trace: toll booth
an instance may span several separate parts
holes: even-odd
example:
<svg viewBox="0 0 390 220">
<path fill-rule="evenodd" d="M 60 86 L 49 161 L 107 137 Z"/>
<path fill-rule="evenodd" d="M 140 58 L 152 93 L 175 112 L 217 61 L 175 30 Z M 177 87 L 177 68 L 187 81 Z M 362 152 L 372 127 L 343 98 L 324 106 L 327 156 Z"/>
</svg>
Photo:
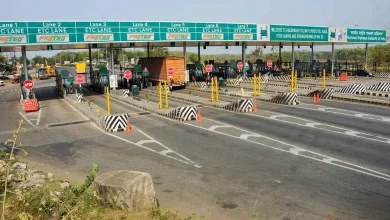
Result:
<svg viewBox="0 0 390 220">
<path fill-rule="evenodd" d="M 109 82 L 108 71 L 106 66 L 102 66 L 104 67 L 100 67 L 99 70 L 95 70 L 90 73 L 90 82 L 89 87 L 90 89 L 100 93 L 104 93 L 106 87 L 109 86 Z"/>
<path fill-rule="evenodd" d="M 56 84 L 55 91 L 62 96 L 66 96 L 68 94 L 73 94 L 74 92 L 74 77 L 68 70 L 64 69 L 55 69 L 56 75 Z"/>
</svg>

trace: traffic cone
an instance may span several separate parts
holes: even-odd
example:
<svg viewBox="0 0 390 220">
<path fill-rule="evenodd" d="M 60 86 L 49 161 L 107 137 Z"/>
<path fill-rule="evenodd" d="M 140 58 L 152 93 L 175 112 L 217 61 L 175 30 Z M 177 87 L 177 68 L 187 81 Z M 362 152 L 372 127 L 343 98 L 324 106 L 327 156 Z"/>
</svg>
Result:
<svg viewBox="0 0 390 220">
<path fill-rule="evenodd" d="M 320 96 L 319 92 L 315 93 L 317 94 L 317 102 L 320 102 Z"/>
<path fill-rule="evenodd" d="M 198 114 L 197 121 L 199 122 L 203 122 L 203 118 L 202 118 L 199 108 L 198 110 Z"/>
<path fill-rule="evenodd" d="M 316 91 L 313 95 L 313 97 L 312 102 L 315 103 L 317 102 L 317 93 Z"/>
<path fill-rule="evenodd" d="M 256 101 L 254 101 L 254 105 L 253 112 L 258 112 Z"/>
<path fill-rule="evenodd" d="M 127 120 L 126 132 L 131 132 L 132 131 L 130 123 L 130 120 Z"/>
</svg>

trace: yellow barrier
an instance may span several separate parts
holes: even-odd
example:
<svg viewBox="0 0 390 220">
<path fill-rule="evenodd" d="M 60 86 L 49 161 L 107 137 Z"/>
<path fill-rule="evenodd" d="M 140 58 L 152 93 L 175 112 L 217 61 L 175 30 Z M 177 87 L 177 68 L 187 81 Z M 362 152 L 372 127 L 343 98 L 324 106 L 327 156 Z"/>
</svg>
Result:
<svg viewBox="0 0 390 220">
<path fill-rule="evenodd" d="M 110 89 L 107 85 L 106 90 L 107 104 L 107 112 L 109 116 L 111 113 L 110 108 L 111 110 L 110 105 Z"/>
<path fill-rule="evenodd" d="M 165 108 L 169 108 L 168 99 L 168 90 L 167 81 L 164 81 L 164 85 L 165 89 L 164 87 L 165 95 Z"/>
<path fill-rule="evenodd" d="M 298 90 L 297 75 L 297 70 L 294 71 L 296 72 L 292 71 L 291 72 L 290 87 L 290 92 L 296 92 Z"/>
<path fill-rule="evenodd" d="M 253 79 L 253 96 L 257 96 L 257 87 L 256 89 L 257 83 L 257 79 L 256 74 L 254 74 Z"/>
<path fill-rule="evenodd" d="M 218 102 L 219 100 L 218 82 L 217 77 L 213 77 L 212 79 L 211 77 L 211 102 L 215 102 L 214 101 Z"/>
<path fill-rule="evenodd" d="M 326 88 L 326 72 L 324 68 L 323 71 L 323 80 L 322 87 L 325 88 Z"/>
<path fill-rule="evenodd" d="M 159 109 L 162 109 L 163 104 L 162 99 L 162 85 L 160 80 L 159 85 Z"/>
<path fill-rule="evenodd" d="M 216 92 L 215 90 L 216 96 L 216 102 L 220 101 L 219 100 L 219 92 L 218 83 L 218 79 L 219 78 L 215 77 L 215 82 Z"/>
<path fill-rule="evenodd" d="M 258 91 L 257 95 L 260 96 L 261 90 L 261 73 L 259 73 L 258 80 Z"/>
</svg>

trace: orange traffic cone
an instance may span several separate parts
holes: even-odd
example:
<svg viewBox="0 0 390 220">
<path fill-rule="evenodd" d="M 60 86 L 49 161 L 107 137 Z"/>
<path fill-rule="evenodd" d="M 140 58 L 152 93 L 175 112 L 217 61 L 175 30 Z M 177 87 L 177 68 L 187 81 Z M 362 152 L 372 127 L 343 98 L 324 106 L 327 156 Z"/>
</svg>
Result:
<svg viewBox="0 0 390 220">
<path fill-rule="evenodd" d="M 203 122 L 203 118 L 202 118 L 199 108 L 198 110 L 198 114 L 197 121 L 199 122 Z"/>
<path fill-rule="evenodd" d="M 317 91 L 317 102 L 320 102 L 320 95 Z"/>
<path fill-rule="evenodd" d="M 130 123 L 130 120 L 127 120 L 126 132 L 131 132 L 132 131 Z"/>
<path fill-rule="evenodd" d="M 313 103 L 317 103 L 317 93 L 316 91 L 313 95 L 313 101 L 312 99 Z"/>
<path fill-rule="evenodd" d="M 256 101 L 254 101 L 254 105 L 253 112 L 258 112 Z"/>
</svg>

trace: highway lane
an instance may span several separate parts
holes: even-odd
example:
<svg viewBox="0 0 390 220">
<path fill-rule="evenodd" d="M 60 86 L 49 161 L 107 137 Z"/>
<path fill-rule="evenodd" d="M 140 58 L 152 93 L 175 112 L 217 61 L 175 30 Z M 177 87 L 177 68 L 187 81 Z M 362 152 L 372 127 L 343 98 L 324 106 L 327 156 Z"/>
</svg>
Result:
<svg viewBox="0 0 390 220">
<path fill-rule="evenodd" d="M 389 107 L 382 107 L 380 106 L 361 103 L 355 103 L 343 101 L 333 100 L 327 100 L 321 99 L 319 104 L 322 105 L 330 107 L 338 108 L 343 109 L 354 111 L 364 112 L 365 113 L 383 116 L 390 117 L 390 114 Z M 312 102 L 311 98 L 303 97 L 299 96 L 298 98 L 299 102 L 311 104 Z"/>
<path fill-rule="evenodd" d="M 198 168 L 150 151 L 112 136 L 103 133 L 89 123 L 67 126 L 62 126 L 44 130 L 36 130 L 26 133 L 26 139 L 30 139 L 29 153 L 32 160 L 40 162 L 43 168 L 60 170 L 62 174 L 75 175 L 81 181 L 92 163 L 97 163 L 102 168 L 101 172 L 119 169 L 131 169 L 150 173 L 154 179 L 157 195 L 163 207 L 175 209 L 180 208 L 188 213 L 194 212 L 211 215 L 212 219 L 247 219 L 253 214 L 258 214 L 259 219 L 323 219 L 330 215 L 334 215 L 336 219 L 353 219 L 364 218 L 383 219 L 389 214 L 387 208 L 390 204 L 389 181 L 322 162 L 258 145 L 265 144 L 276 147 L 280 145 L 273 141 L 262 139 L 253 143 L 233 136 L 241 133 L 228 128 L 202 129 L 215 124 L 205 116 L 204 122 L 183 123 L 166 119 L 153 115 L 136 118 L 135 133 L 118 133 L 113 135 L 129 140 L 138 139 L 140 135 L 138 129 L 164 145 L 202 166 Z M 253 126 L 253 131 L 263 134 L 270 126 L 273 132 L 267 133 L 270 137 L 285 139 L 294 144 L 300 144 L 299 140 L 290 141 L 288 131 L 297 130 L 297 126 L 278 131 L 280 127 L 285 127 L 286 123 L 268 121 L 250 116 L 228 112 L 212 108 L 203 108 L 208 110 L 210 115 L 222 121 L 237 120 L 240 126 Z M 123 103 L 112 101 L 112 109 L 119 111 L 131 109 L 135 111 L 140 111 Z M 99 95 L 94 102 L 105 106 L 105 98 Z M 256 202 L 256 209 L 253 213 L 249 211 Z M 53 109 L 66 108 L 65 103 Z M 70 106 L 69 111 L 73 114 L 78 114 Z M 156 148 L 156 146 L 145 145 L 145 147 Z M 225 130 L 230 136 L 222 134 Z M 241 118 L 248 118 L 243 122 Z"/>
<path fill-rule="evenodd" d="M 341 127 L 345 128 L 349 128 L 352 130 L 363 132 L 390 138 L 390 133 L 388 129 L 390 125 L 390 116 L 388 119 L 389 121 L 373 120 L 368 118 L 357 117 L 353 114 L 337 114 L 333 112 L 326 111 L 322 111 L 306 108 L 308 107 L 304 105 L 292 106 L 285 106 L 260 102 L 259 101 L 258 106 L 259 111 L 271 111 L 271 112 L 284 114 L 306 119 L 321 123 L 330 124 Z"/>
<path fill-rule="evenodd" d="M 386 181 L 370 177 L 344 169 L 319 162 L 303 159 L 298 156 L 276 151 L 268 148 L 264 148 L 249 142 L 179 123 L 166 126 L 149 128 L 143 131 L 173 149 L 199 163 L 202 167 L 198 168 L 169 159 L 157 154 L 152 154 L 145 150 L 102 135 L 78 140 L 70 140 L 66 152 L 72 156 L 64 156 L 59 152 L 56 156 L 54 146 L 45 146 L 41 157 L 51 152 L 51 160 L 60 159 L 59 166 L 68 166 L 67 170 L 86 170 L 91 163 L 96 163 L 103 167 L 102 172 L 117 169 L 133 169 L 147 172 L 152 174 L 160 202 L 170 204 L 170 208 L 180 207 L 200 213 L 206 213 L 210 211 L 212 219 L 246 219 L 251 215 L 248 211 L 254 203 L 258 204 L 256 211 L 260 219 L 290 218 L 295 219 L 322 219 L 332 213 L 341 219 L 365 217 L 369 216 L 381 218 L 387 214 L 386 206 L 389 205 L 387 199 L 390 195 Z M 196 125 L 204 126 L 211 122 L 206 119 L 203 123 L 192 122 Z M 372 204 L 374 200 L 385 201 L 378 205 Z M 348 202 L 341 198 L 349 198 Z M 260 143 L 273 144 L 262 141 Z M 183 207 L 182 203 L 188 203 Z"/>
</svg>

